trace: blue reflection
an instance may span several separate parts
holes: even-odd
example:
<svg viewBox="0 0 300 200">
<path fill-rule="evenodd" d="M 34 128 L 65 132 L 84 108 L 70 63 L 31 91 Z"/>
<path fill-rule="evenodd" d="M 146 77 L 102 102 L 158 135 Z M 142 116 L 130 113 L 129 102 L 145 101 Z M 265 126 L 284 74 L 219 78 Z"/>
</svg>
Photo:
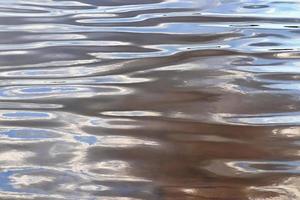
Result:
<svg viewBox="0 0 300 200">
<path fill-rule="evenodd" d="M 0 171 L 0 191 L 9 192 L 19 193 L 21 195 L 35 194 L 48 195 L 50 194 L 48 190 L 45 190 L 42 186 L 40 187 L 33 186 L 34 184 L 41 183 L 50 182 L 59 187 L 60 184 L 56 184 L 60 181 L 67 182 L 71 180 L 77 179 L 77 175 L 72 172 L 67 170 L 62 173 L 60 171 L 43 168 L 29 168 L 23 167 L 25 168 L 15 168 L 7 170 Z M 18 179 L 22 181 L 18 183 Z"/>
<path fill-rule="evenodd" d="M 14 187 L 14 185 L 12 181 L 13 176 L 15 176 L 21 174 L 31 173 L 32 171 L 32 170 L 24 168 L 24 169 L 17 170 L 17 169 L 8 170 L 0 172 L 0 191 L 10 192 L 27 193 L 36 193 L 42 194 L 41 192 L 36 189 L 23 189 L 18 187 Z"/>
<path fill-rule="evenodd" d="M 85 144 L 91 145 L 95 144 L 97 142 L 97 138 L 94 136 L 74 136 L 74 139 L 82 143 L 87 143 Z"/>
<path fill-rule="evenodd" d="M 5 135 L 10 138 L 19 139 L 35 140 L 49 138 L 54 138 L 58 135 L 57 134 L 51 131 L 40 129 L 28 129 L 25 128 L 21 129 L 9 129 L 1 131 L 0 130 L 0 134 Z"/>
<path fill-rule="evenodd" d="M 45 93 L 62 92 L 71 92 L 76 91 L 76 88 L 70 87 L 29 87 L 31 88 L 27 88 L 20 90 L 24 93 Z"/>
<path fill-rule="evenodd" d="M 228 123 L 238 124 L 257 125 L 299 125 L 300 123 L 300 113 L 298 112 L 288 112 L 286 113 L 278 113 L 250 115 L 232 115 L 223 117 L 223 120 Z"/>
<path fill-rule="evenodd" d="M 15 112 L 12 112 L 4 113 L 2 116 L 6 118 L 20 119 L 21 118 L 29 119 L 44 118 L 48 118 L 50 117 L 48 113 L 40 112 L 23 111 L 19 111 Z"/>
<path fill-rule="evenodd" d="M 230 165 L 240 171 L 248 173 L 282 173 L 299 174 L 300 172 L 299 166 L 300 162 L 298 161 L 233 161 L 235 162 L 230 162 Z"/>
<path fill-rule="evenodd" d="M 5 172 L 1 172 L 0 175 L 0 190 L 3 191 L 7 191 L 5 192 L 9 191 L 11 192 L 16 191 L 12 185 L 10 183 L 10 177 L 15 173 L 12 171 L 3 171 Z"/>
</svg>

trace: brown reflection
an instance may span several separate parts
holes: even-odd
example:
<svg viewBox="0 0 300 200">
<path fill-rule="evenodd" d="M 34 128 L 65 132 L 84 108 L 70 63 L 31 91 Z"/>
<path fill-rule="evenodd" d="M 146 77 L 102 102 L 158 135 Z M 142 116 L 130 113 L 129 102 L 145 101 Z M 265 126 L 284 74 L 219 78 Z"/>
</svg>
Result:
<svg viewBox="0 0 300 200">
<path fill-rule="evenodd" d="M 300 115 L 299 90 L 299 19 L 300 3 L 295 1 L 262 1 L 135 0 L 131 1 L 111 0 L 59 0 L 37 1 L 10 0 L 1 2 L 0 15 L 0 199 L 59 199 L 174 200 L 194 199 L 223 200 L 296 200 L 300 199 L 299 186 L 300 163 L 299 158 Z"/>
</svg>

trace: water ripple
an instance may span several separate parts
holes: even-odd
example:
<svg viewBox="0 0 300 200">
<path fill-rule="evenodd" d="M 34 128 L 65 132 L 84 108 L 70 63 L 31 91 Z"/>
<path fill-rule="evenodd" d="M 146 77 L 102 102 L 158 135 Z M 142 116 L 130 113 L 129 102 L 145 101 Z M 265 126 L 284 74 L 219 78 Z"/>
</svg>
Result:
<svg viewBox="0 0 300 200">
<path fill-rule="evenodd" d="M 117 0 L 5 0 L 0 7 L 0 199 L 80 199 L 87 200 L 102 199 L 133 200 L 140 199 L 207 199 L 300 200 L 299 183 L 300 129 L 299 76 L 300 41 L 300 3 L 296 0 L 209 0 L 133 0 L 129 1 Z"/>
</svg>

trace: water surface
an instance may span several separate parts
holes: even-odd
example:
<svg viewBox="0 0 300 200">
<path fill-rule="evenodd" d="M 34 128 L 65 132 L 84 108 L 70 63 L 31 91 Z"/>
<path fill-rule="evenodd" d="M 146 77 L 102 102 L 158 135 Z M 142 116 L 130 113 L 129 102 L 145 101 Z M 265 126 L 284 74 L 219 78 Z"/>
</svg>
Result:
<svg viewBox="0 0 300 200">
<path fill-rule="evenodd" d="M 295 0 L 100 0 L 4 0 L 0 7 L 0 199 L 21 200 L 26 199 L 138 200 L 199 200 L 300 200 L 300 194 L 300 24 L 300 2 Z"/>
</svg>

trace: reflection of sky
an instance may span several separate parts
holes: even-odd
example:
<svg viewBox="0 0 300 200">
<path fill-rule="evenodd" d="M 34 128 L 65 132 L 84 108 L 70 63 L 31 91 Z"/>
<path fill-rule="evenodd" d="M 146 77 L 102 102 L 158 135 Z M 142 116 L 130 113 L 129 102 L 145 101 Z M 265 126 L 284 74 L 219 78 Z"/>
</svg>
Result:
<svg viewBox="0 0 300 200">
<path fill-rule="evenodd" d="M 85 144 L 91 145 L 95 144 L 97 142 L 97 138 L 94 136 L 74 136 L 74 139 L 82 143 L 87 143 Z"/>
<path fill-rule="evenodd" d="M 296 92 L 300 92 L 300 83 L 295 83 L 285 82 L 287 83 L 278 84 L 280 83 L 276 84 L 269 84 L 264 86 L 264 87 L 274 89 L 282 90 L 286 91 L 291 90 L 295 93 Z"/>
<path fill-rule="evenodd" d="M 285 113 L 263 114 L 252 115 L 224 114 L 217 114 L 218 116 L 217 118 L 221 119 L 220 122 L 226 123 L 254 125 L 268 125 L 266 126 L 273 125 L 299 125 L 300 123 L 300 113 L 296 112 L 287 112 L 289 113 Z"/>
<path fill-rule="evenodd" d="M 0 89 L 0 99 L 9 100 L 29 99 L 48 98 L 72 98 L 70 97 L 78 98 L 82 98 L 91 97 L 99 95 L 121 95 L 133 92 L 127 88 L 123 87 L 111 86 L 94 86 L 72 85 L 65 86 L 63 85 L 52 85 L 44 86 L 32 85 L 30 86 L 18 86 L 4 87 Z"/>
<path fill-rule="evenodd" d="M 11 128 L 13 129 L 8 129 L 0 130 L 0 135 L 4 135 L 10 138 L 19 139 L 25 139 L 34 140 L 39 139 L 52 138 L 57 137 L 57 133 L 55 133 L 51 131 L 40 129 L 33 129 L 27 128 L 19 129 Z"/>
<path fill-rule="evenodd" d="M 10 177 L 15 173 L 12 171 L 3 171 L 5 172 L 0 172 L 0 190 L 8 192 L 12 192 L 16 191 L 12 185 L 10 183 Z"/>
<path fill-rule="evenodd" d="M 147 111 L 139 110 L 141 111 L 134 110 L 132 111 L 109 111 L 101 112 L 102 115 L 112 116 L 127 117 L 131 116 L 134 117 L 156 117 L 162 115 L 158 112 L 151 111 Z"/>
<path fill-rule="evenodd" d="M 73 180 L 80 180 L 79 176 L 72 172 L 71 171 L 62 173 L 58 171 L 44 168 L 15 168 L 17 169 L 4 170 L 0 172 L 0 191 L 11 192 L 16 192 L 20 194 L 28 195 L 32 194 L 39 195 L 49 195 L 49 191 L 44 190 L 43 187 L 35 186 L 37 187 L 32 187 L 32 185 L 38 185 L 44 182 L 51 182 L 57 186 L 55 187 L 60 187 L 60 185 L 54 183 L 64 180 L 64 182 L 69 182 Z"/>
<path fill-rule="evenodd" d="M 300 162 L 298 161 L 234 161 L 230 162 L 227 162 L 228 166 L 232 167 L 241 172 L 250 173 L 285 173 L 300 174 Z M 267 166 L 268 168 L 265 167 Z"/>
<path fill-rule="evenodd" d="M 204 76 L 210 76 L 206 79 L 186 80 L 181 90 L 195 88 L 204 89 L 212 85 L 231 95 L 240 80 L 251 81 L 255 78 L 261 78 L 254 73 L 300 73 L 296 65 L 290 65 L 292 61 L 285 61 L 285 65 L 280 64 L 276 67 L 269 63 L 264 66 L 259 66 L 261 59 L 257 59 L 257 66 L 240 64 L 238 69 L 247 71 L 251 74 L 226 71 L 227 66 L 217 60 L 211 64 L 202 59 L 194 66 L 182 66 L 168 65 L 169 56 L 191 51 L 191 55 L 211 58 L 211 54 L 202 54 L 198 51 L 214 52 L 212 60 L 217 59 L 216 53 L 234 54 L 249 53 L 245 57 L 251 57 L 251 53 L 266 52 L 281 52 L 270 56 L 277 56 L 277 60 L 299 58 L 298 50 L 300 45 L 298 33 L 290 31 L 297 28 L 299 16 L 300 4 L 285 1 L 249 0 L 234 1 L 220 0 L 169 0 L 143 5 L 109 6 L 93 6 L 75 1 L 32 0 L 27 2 L 22 0 L 3 0 L 0 17 L 22 18 L 20 25 L 10 24 L 3 18 L 6 25 L 0 25 L 0 32 L 4 34 L 12 32 L 18 33 L 25 43 L 3 44 L 0 48 L 0 56 L 27 56 L 42 49 L 46 52 L 50 49 L 68 47 L 80 52 L 84 49 L 87 60 L 76 60 L 77 55 L 67 52 L 60 56 L 58 51 L 55 58 L 51 55 L 42 55 L 53 61 L 11 66 L 3 66 L 0 76 L 1 81 L 0 96 L 1 101 L 23 100 L 20 105 L 10 104 L 12 111 L 6 110 L 8 104 L 2 104 L 3 110 L 0 115 L 2 121 L 15 120 L 18 124 L 39 126 L 39 120 L 57 117 L 48 126 L 59 124 L 61 132 L 19 127 L 0 129 L 1 139 L 8 143 L 12 149 L 17 146 L 23 151 L 8 151 L 0 155 L 9 171 L 0 171 L 0 190 L 7 192 L 29 192 L 48 195 L 49 191 L 41 189 L 46 186 L 55 188 L 51 191 L 66 191 L 70 188 L 76 192 L 81 180 L 90 169 L 108 171 L 113 173 L 93 174 L 99 180 L 114 178 L 115 190 L 110 192 L 129 196 L 133 193 L 144 192 L 143 185 L 136 182 L 134 188 L 127 185 L 135 181 L 129 172 L 135 172 L 134 163 L 119 160 L 111 161 L 102 159 L 101 155 L 97 155 L 96 164 L 84 163 L 90 150 L 96 150 L 121 151 L 127 148 L 143 148 L 147 149 L 160 148 L 161 142 L 142 136 L 126 136 L 121 133 L 135 131 L 143 125 L 143 117 L 156 117 L 165 116 L 163 112 L 142 110 L 100 112 L 103 95 L 117 95 L 124 97 L 135 92 L 133 83 L 150 82 L 151 78 L 134 78 L 129 75 L 100 75 L 135 70 L 139 67 L 130 68 L 130 62 L 124 62 L 133 59 L 152 57 L 166 61 L 165 69 L 171 69 L 170 74 L 178 72 L 189 73 L 202 66 Z M 218 116 L 225 124 L 261 125 L 265 126 L 300 124 L 300 113 L 286 113 Z M 300 174 L 298 161 L 235 161 L 226 163 L 238 171 L 249 173 L 281 173 Z M 94 117 L 57 111 L 60 105 L 41 105 L 41 100 L 51 101 L 59 97 L 59 103 L 68 98 L 73 100 L 66 109 L 71 109 L 80 97 L 93 99 L 96 95 L 98 100 L 95 104 L 89 105 L 98 116 Z M 107 41 L 101 37 L 111 37 L 110 32 L 141 36 L 145 33 L 182 38 L 177 41 L 157 41 L 158 44 L 144 45 L 115 40 Z M 45 155 L 55 159 L 54 168 L 67 167 L 61 171 L 21 168 L 17 170 L 11 168 L 10 163 L 21 165 L 38 163 L 42 153 L 35 146 L 41 146 L 45 151 Z M 239 141 L 211 135 L 189 136 L 181 134 L 181 138 L 173 134 L 173 138 L 180 142 L 217 142 L 236 143 Z M 295 92 L 300 90 L 299 84 L 263 79 L 265 88 Z M 184 120 L 198 120 L 197 115 L 175 111 L 167 117 L 181 118 L 180 123 Z M 114 65 L 101 66 L 102 59 L 116 58 L 126 59 Z M 129 48 L 138 44 L 139 51 L 129 53 L 125 50 L 117 53 L 113 50 Z M 156 22 L 147 26 L 133 26 L 132 22 L 140 23 L 140 20 Z M 67 172 L 74 165 L 81 165 L 83 170 L 72 174 Z M 118 14 L 132 13 L 133 10 L 143 13 L 120 19 Z M 299 135 L 296 130 L 287 129 L 279 133 L 294 136 Z M 120 135 L 101 135 L 103 129 L 114 131 Z M 68 54 L 72 54 L 69 61 L 54 61 Z M 24 143 L 31 147 L 32 152 L 26 153 Z M 275 18 L 293 18 L 285 23 Z M 60 19 L 70 20 L 77 24 L 63 23 Z M 95 131 L 95 136 L 87 134 L 84 130 Z M 253 21 L 244 20 L 242 16 L 253 17 Z M 193 11 L 180 12 L 181 8 L 189 8 Z M 47 111 L 41 112 L 28 110 L 33 108 Z M 121 178 L 127 178 L 125 188 Z M 180 10 L 175 12 L 166 9 L 178 8 Z M 214 76 L 213 71 L 221 72 L 219 76 Z M 123 98 L 117 98 L 114 103 L 118 104 Z M 157 13 L 159 9 L 167 11 L 163 14 Z M 275 35 L 259 37 L 270 32 Z M 94 192 L 100 192 L 94 183 Z M 56 138 L 49 141 L 42 141 L 46 138 Z M 48 153 L 46 144 L 51 143 Z M 281 53 L 287 49 L 294 52 Z M 35 120 L 28 123 L 20 120 Z M 119 109 L 111 106 L 108 110 Z M 120 22 L 115 26 L 109 23 Z M 210 114 L 203 116 L 208 120 Z M 104 54 L 101 48 L 107 48 Z M 137 160 L 137 164 L 146 164 Z M 185 190 L 191 194 L 194 190 Z M 155 73 L 162 73 L 161 68 Z M 92 35 L 97 35 L 94 41 Z M 103 107 L 111 102 L 105 102 Z M 91 175 L 86 182 L 91 181 Z M 268 20 L 257 19 L 263 17 Z M 169 83 L 167 79 L 162 83 Z M 194 103 L 190 101 L 188 107 Z M 9 156 L 13 161 L 4 156 Z M 112 50 L 108 51 L 108 45 Z"/>
<path fill-rule="evenodd" d="M 281 18 L 292 18 L 299 17 L 300 4 L 296 2 L 288 1 L 278 1 L 258 0 L 245 0 L 241 1 L 234 1 L 230 2 L 222 3 L 218 6 L 214 8 L 206 10 L 205 12 L 215 14 L 225 15 L 248 16 L 258 17 Z"/>
<path fill-rule="evenodd" d="M 22 93 L 50 93 L 57 92 L 57 91 L 65 93 L 67 92 L 69 92 L 67 93 L 77 91 L 73 89 L 75 88 L 65 87 L 60 88 L 52 87 L 53 88 L 49 87 L 36 87 L 34 88 L 26 88 L 22 90 Z"/>
<path fill-rule="evenodd" d="M 43 112 L 25 111 L 12 111 L 8 112 L 2 112 L 1 114 L 1 118 L 4 119 L 11 119 L 20 120 L 25 119 L 23 120 L 40 119 L 47 119 L 51 118 L 51 115 L 49 113 Z"/>
<path fill-rule="evenodd" d="M 128 148 L 138 146 L 156 146 L 160 144 L 158 143 L 150 140 L 146 140 L 138 138 L 126 136 L 97 136 L 99 137 L 91 136 L 82 136 L 76 135 L 78 136 L 74 136 L 74 139 L 79 142 L 90 145 L 95 145 L 96 143 L 98 147 L 102 147 L 121 148 Z"/>
</svg>

